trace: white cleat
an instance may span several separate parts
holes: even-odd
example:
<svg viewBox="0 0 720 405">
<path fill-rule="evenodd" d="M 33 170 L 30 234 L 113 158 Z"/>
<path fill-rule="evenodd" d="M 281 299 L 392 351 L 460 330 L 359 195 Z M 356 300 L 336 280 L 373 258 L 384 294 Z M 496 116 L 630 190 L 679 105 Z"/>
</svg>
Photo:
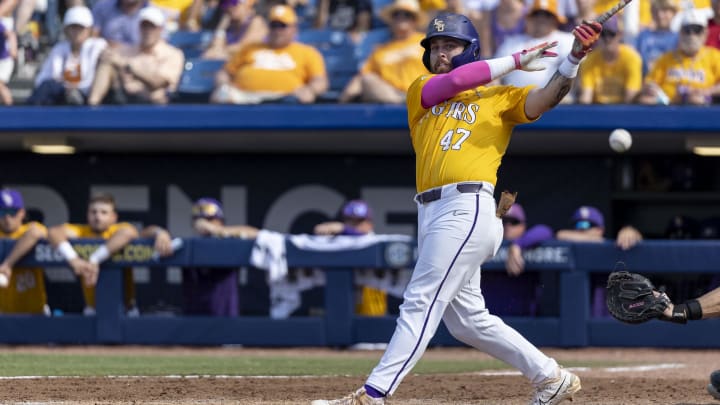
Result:
<svg viewBox="0 0 720 405">
<path fill-rule="evenodd" d="M 384 405 L 385 402 L 384 398 L 373 398 L 367 395 L 364 388 L 361 388 L 353 393 L 345 397 L 339 399 L 333 400 L 316 400 L 311 403 L 311 405 Z"/>
<path fill-rule="evenodd" d="M 561 368 L 558 377 L 547 379 L 536 388 L 537 390 L 529 405 L 555 405 L 560 403 L 566 399 L 572 401 L 572 396 L 581 389 L 581 384 L 578 376 Z"/>
</svg>

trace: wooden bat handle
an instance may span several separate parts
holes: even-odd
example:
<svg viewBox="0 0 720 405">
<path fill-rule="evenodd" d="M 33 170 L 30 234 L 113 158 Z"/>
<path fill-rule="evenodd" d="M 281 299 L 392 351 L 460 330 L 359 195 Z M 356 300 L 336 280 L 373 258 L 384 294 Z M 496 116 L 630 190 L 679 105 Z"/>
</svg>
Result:
<svg viewBox="0 0 720 405">
<path fill-rule="evenodd" d="M 596 20 L 598 23 L 603 24 L 613 16 L 616 14 L 631 2 L 633 0 L 620 0 L 620 2 L 614 6 L 614 7 L 600 15 Z"/>
</svg>

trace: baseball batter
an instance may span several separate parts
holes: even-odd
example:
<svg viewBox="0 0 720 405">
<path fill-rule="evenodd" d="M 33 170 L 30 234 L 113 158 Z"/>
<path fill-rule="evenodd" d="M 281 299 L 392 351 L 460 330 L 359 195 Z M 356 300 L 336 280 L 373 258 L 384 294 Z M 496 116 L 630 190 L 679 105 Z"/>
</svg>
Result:
<svg viewBox="0 0 720 405">
<path fill-rule="evenodd" d="M 383 357 L 360 389 L 342 399 L 313 401 L 313 405 L 383 404 L 419 360 L 442 319 L 454 337 L 519 369 L 538 388 L 530 404 L 558 404 L 581 389 L 578 377 L 564 370 L 486 308 L 480 287 L 480 265 L 495 254 L 501 243 L 503 230 L 501 219 L 496 216 L 496 206 L 493 194 L 498 169 L 515 125 L 531 122 L 556 105 L 569 92 L 580 62 L 599 38 L 602 27 L 598 22 L 584 23 L 574 29 L 574 44 L 570 55 L 563 55 L 564 60 L 544 88 L 501 86 L 483 86 L 515 70 L 533 71 L 545 69 L 542 58 L 558 56 L 550 51 L 557 43 L 543 43 L 533 48 L 505 57 L 481 61 L 478 34 L 469 19 L 463 15 L 443 13 L 432 20 L 421 44 L 424 48 L 423 63 L 432 74 L 419 76 L 410 87 L 407 96 L 408 118 L 413 146 L 416 154 L 418 221 L 418 259 L 410 282 L 407 287 L 394 334 Z"/>
</svg>

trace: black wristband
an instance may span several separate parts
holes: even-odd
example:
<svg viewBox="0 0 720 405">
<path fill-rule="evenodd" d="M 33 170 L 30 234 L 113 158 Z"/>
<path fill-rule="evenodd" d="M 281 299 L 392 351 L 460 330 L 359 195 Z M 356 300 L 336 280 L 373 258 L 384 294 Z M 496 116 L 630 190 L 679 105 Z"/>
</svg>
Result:
<svg viewBox="0 0 720 405">
<path fill-rule="evenodd" d="M 671 322 L 684 324 L 687 323 L 688 318 L 687 313 L 688 312 L 686 304 L 678 304 L 673 306 L 672 316 L 668 320 Z"/>
<path fill-rule="evenodd" d="M 688 320 L 698 320 L 702 319 L 702 309 L 700 303 L 695 299 L 686 301 L 683 305 L 685 305 L 687 309 L 686 312 Z"/>
</svg>

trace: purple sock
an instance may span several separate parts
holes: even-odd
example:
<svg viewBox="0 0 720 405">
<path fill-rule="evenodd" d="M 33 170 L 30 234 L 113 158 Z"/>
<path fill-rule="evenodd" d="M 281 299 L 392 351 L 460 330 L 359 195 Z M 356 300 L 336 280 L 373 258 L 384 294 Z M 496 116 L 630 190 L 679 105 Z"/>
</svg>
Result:
<svg viewBox="0 0 720 405">
<path fill-rule="evenodd" d="M 367 394 L 369 396 L 373 398 L 380 398 L 385 397 L 385 395 L 374 388 L 366 384 L 364 387 Z"/>
</svg>

